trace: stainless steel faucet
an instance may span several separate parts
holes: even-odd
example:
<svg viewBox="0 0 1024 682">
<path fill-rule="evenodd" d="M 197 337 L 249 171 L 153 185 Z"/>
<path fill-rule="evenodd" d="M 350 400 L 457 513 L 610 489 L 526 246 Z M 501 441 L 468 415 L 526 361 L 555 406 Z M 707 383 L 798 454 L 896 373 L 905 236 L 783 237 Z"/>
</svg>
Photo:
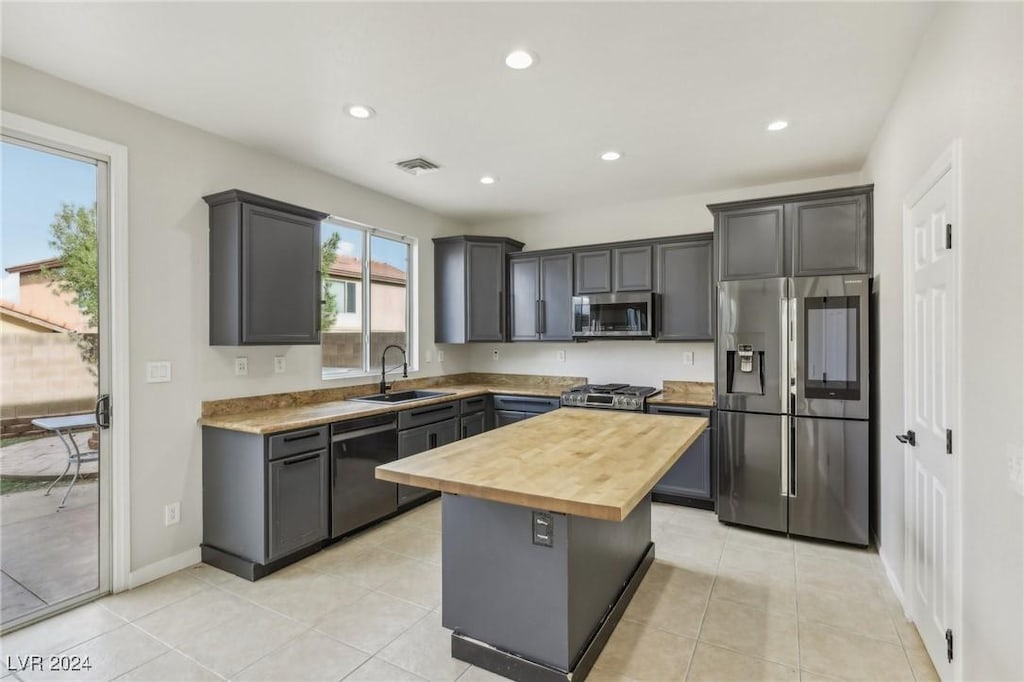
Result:
<svg viewBox="0 0 1024 682">
<path fill-rule="evenodd" d="M 392 348 L 397 348 L 403 353 L 403 362 L 401 366 L 403 372 L 402 377 L 408 378 L 407 367 L 407 356 L 404 348 L 395 344 L 390 344 L 383 349 L 381 359 L 381 379 L 379 387 L 379 393 L 386 394 L 387 390 L 391 388 L 391 385 L 386 383 L 385 377 L 387 372 L 396 370 L 398 366 L 391 368 L 391 370 L 386 369 L 385 362 L 387 351 Z"/>
</svg>

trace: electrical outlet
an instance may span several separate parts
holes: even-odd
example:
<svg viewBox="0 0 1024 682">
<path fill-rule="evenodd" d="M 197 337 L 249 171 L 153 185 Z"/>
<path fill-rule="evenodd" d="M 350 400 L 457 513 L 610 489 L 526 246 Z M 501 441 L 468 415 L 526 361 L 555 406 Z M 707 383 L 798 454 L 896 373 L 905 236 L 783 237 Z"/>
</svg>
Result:
<svg viewBox="0 0 1024 682">
<path fill-rule="evenodd" d="M 234 363 L 235 376 L 243 376 L 247 375 L 248 369 L 247 357 L 236 357 Z"/>
<path fill-rule="evenodd" d="M 492 352 L 492 360 L 494 361 L 498 361 L 499 359 L 499 350 L 497 349 L 493 349 Z"/>
<path fill-rule="evenodd" d="M 1008 479 L 1011 490 L 1024 498 L 1024 456 L 1011 454 L 1008 461 Z"/>
<path fill-rule="evenodd" d="M 146 383 L 162 383 L 171 381 L 171 363 L 167 361 L 146 362 Z"/>
<path fill-rule="evenodd" d="M 425 363 L 431 363 L 433 359 L 433 351 L 429 350 L 425 350 L 425 357 L 424 359 Z"/>
<path fill-rule="evenodd" d="M 180 523 L 180 502 L 174 502 L 165 506 L 165 527 Z"/>
<path fill-rule="evenodd" d="M 285 356 L 274 356 L 274 373 L 284 373 L 286 370 L 286 361 Z"/>
<path fill-rule="evenodd" d="M 684 365 L 694 365 L 694 353 L 691 351 L 685 351 L 682 357 Z"/>
<path fill-rule="evenodd" d="M 557 353 L 557 360 L 560 362 L 565 362 L 566 360 L 566 351 L 564 350 L 558 350 Z"/>
<path fill-rule="evenodd" d="M 442 350 L 438 350 L 437 353 L 438 362 L 444 362 L 445 356 L 445 352 Z"/>
</svg>

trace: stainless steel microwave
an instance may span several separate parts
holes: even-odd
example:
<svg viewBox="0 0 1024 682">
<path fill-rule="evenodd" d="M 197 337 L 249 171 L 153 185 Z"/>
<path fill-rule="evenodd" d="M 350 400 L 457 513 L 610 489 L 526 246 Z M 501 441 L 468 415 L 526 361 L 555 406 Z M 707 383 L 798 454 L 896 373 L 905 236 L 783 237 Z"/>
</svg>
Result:
<svg viewBox="0 0 1024 682">
<path fill-rule="evenodd" d="M 654 326 L 655 293 L 650 292 L 630 292 L 624 293 L 573 296 L 573 336 L 581 339 L 592 338 L 652 338 Z"/>
</svg>

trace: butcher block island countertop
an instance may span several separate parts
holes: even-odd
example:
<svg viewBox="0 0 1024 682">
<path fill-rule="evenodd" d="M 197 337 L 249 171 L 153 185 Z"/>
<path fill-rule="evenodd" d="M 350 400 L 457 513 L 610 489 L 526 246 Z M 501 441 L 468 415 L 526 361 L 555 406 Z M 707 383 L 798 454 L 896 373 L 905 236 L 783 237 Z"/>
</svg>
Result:
<svg viewBox="0 0 1024 682">
<path fill-rule="evenodd" d="M 705 418 L 651 415 L 576 408 L 564 408 L 381 466 L 375 470 L 378 479 L 487 500 L 603 520 L 623 521 L 709 424 Z"/>
</svg>

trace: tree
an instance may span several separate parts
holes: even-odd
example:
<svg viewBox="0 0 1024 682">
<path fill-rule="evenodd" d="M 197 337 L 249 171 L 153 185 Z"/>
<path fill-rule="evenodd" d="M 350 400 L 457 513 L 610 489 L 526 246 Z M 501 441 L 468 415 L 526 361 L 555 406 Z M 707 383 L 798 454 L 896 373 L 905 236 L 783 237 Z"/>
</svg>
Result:
<svg viewBox="0 0 1024 682">
<path fill-rule="evenodd" d="M 329 270 L 334 264 L 341 238 L 340 233 L 334 232 L 322 243 L 321 254 L 321 268 L 323 298 L 321 308 L 321 329 L 326 331 L 332 328 L 338 316 L 338 309 L 337 294 L 328 286 L 329 278 Z"/>
<path fill-rule="evenodd" d="M 51 238 L 49 244 L 57 253 L 61 266 L 53 269 L 43 268 L 43 274 L 50 282 L 50 286 L 63 293 L 71 294 L 76 305 L 86 318 L 89 328 L 95 330 L 98 326 L 99 301 L 96 221 L 96 204 L 90 208 L 63 203 L 50 226 Z M 70 335 L 75 341 L 90 372 L 95 376 L 98 359 L 98 335 L 93 332 L 82 333 L 71 330 Z"/>
</svg>

